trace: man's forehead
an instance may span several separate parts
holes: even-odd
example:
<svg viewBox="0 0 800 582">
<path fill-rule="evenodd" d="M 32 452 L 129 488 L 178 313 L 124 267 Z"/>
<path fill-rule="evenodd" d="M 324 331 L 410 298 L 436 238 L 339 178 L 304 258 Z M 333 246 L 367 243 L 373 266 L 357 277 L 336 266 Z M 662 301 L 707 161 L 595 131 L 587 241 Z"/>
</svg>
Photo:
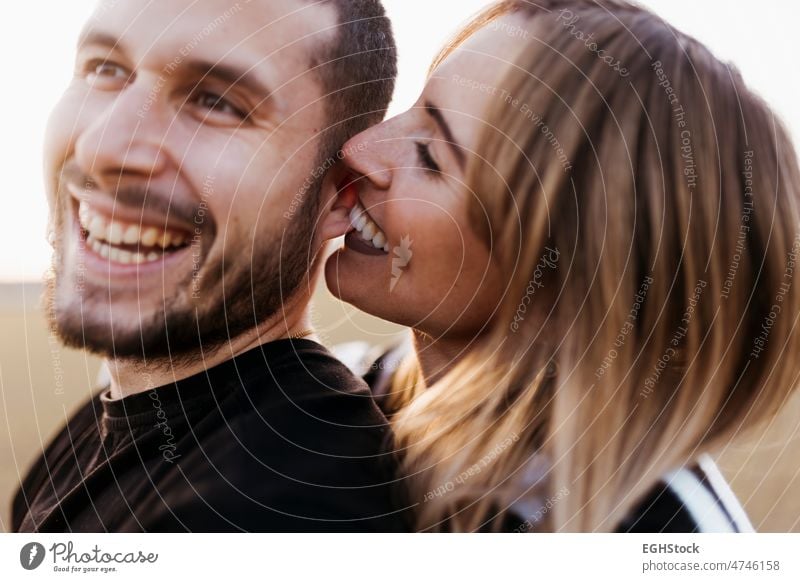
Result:
<svg viewBox="0 0 800 582">
<path fill-rule="evenodd" d="M 145 53 L 151 56 L 180 54 L 185 57 L 189 52 L 200 58 L 209 59 L 221 58 L 230 53 L 252 53 L 261 60 L 278 53 L 283 58 L 298 58 L 307 61 L 309 51 L 331 39 L 336 34 L 337 18 L 336 10 L 331 4 L 308 0 L 150 0 L 144 3 L 139 0 L 102 0 L 85 27 L 81 38 L 103 36 L 118 39 L 121 47 L 127 48 L 141 58 Z"/>
</svg>

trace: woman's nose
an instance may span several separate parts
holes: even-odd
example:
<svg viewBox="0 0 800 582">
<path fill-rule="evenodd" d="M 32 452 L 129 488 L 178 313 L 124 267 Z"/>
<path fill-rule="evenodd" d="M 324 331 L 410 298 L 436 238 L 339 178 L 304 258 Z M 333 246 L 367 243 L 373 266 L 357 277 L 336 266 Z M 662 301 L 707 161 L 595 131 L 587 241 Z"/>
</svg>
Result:
<svg viewBox="0 0 800 582">
<path fill-rule="evenodd" d="M 404 140 L 398 139 L 400 126 L 395 120 L 389 120 L 374 126 L 358 134 L 346 143 L 343 150 L 345 164 L 352 170 L 368 179 L 377 189 L 390 189 L 394 169 L 403 165 L 401 161 L 402 152 L 398 146 Z"/>
</svg>

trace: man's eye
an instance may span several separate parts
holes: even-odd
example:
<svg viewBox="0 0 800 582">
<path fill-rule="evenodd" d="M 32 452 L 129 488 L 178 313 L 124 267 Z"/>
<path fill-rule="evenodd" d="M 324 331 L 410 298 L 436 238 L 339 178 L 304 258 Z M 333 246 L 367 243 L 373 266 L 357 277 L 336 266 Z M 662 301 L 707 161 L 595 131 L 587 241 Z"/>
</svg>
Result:
<svg viewBox="0 0 800 582">
<path fill-rule="evenodd" d="M 89 79 L 101 81 L 112 80 L 125 80 L 129 78 L 129 74 L 127 70 L 118 64 L 108 61 L 95 60 L 88 63 L 86 68 Z"/>
<path fill-rule="evenodd" d="M 206 109 L 216 114 L 227 115 L 231 115 L 243 119 L 247 117 L 246 113 L 218 94 L 204 91 L 205 92 L 198 92 L 190 101 L 195 105 L 201 108 Z"/>
</svg>

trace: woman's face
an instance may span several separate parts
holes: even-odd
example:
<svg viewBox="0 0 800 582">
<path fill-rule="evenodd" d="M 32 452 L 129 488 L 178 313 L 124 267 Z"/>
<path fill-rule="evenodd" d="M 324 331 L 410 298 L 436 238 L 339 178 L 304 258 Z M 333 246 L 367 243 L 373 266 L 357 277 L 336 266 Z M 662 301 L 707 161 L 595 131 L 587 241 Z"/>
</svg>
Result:
<svg viewBox="0 0 800 582">
<path fill-rule="evenodd" d="M 346 233 L 345 246 L 331 257 L 326 266 L 327 285 L 337 297 L 373 315 L 418 329 L 436 338 L 446 335 L 473 337 L 490 318 L 503 292 L 502 278 L 490 251 L 491 241 L 479 238 L 468 209 L 478 201 L 464 182 L 466 165 L 476 147 L 483 125 L 481 118 L 490 101 L 503 98 L 503 89 L 498 86 L 504 63 L 490 55 L 512 55 L 520 38 L 505 31 L 521 30 L 519 17 L 509 16 L 478 31 L 436 69 L 416 104 L 409 111 L 357 135 L 343 147 L 348 175 L 341 183 L 340 192 L 321 234 L 331 239 Z"/>
</svg>

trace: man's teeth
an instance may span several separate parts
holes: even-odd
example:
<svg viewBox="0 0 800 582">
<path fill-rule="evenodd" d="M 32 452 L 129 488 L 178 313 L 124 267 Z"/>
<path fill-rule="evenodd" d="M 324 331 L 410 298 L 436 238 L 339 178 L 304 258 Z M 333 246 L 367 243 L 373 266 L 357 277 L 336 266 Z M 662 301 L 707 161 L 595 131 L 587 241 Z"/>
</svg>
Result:
<svg viewBox="0 0 800 582">
<path fill-rule="evenodd" d="M 389 246 L 386 236 L 369 216 L 366 210 L 360 202 L 357 202 L 355 207 L 351 211 L 350 216 L 351 224 L 360 235 L 364 241 L 372 244 L 375 248 L 385 250 L 383 251 L 389 253 Z"/>
<path fill-rule="evenodd" d="M 154 251 L 145 254 L 132 252 L 110 246 L 122 244 L 144 247 L 156 247 L 164 250 L 182 246 L 186 241 L 185 233 L 149 226 L 144 226 L 116 221 L 110 221 L 104 216 L 93 211 L 86 202 L 81 202 L 79 209 L 79 221 L 82 228 L 88 232 L 87 243 L 102 256 L 121 263 L 140 263 L 158 259 L 162 254 Z"/>
<path fill-rule="evenodd" d="M 147 254 L 136 252 L 136 253 L 120 249 L 101 242 L 95 239 L 87 242 L 97 254 L 112 261 L 124 264 L 140 264 L 157 261 L 163 256 L 163 253 L 152 251 Z"/>
</svg>

